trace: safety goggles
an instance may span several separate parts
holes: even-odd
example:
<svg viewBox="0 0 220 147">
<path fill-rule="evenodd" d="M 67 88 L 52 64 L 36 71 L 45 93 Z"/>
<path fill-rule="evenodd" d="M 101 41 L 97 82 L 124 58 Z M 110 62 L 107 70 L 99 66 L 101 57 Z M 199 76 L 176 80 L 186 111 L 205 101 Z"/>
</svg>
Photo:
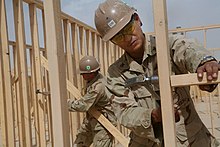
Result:
<svg viewBox="0 0 220 147">
<path fill-rule="evenodd" d="M 130 41 L 127 39 L 131 39 L 125 36 L 127 35 L 131 35 L 133 32 L 135 28 L 134 21 L 135 23 L 135 19 L 134 17 L 136 16 L 132 15 L 130 22 L 121 30 L 112 38 L 111 39 L 112 42 L 117 43 L 125 41 Z"/>
</svg>

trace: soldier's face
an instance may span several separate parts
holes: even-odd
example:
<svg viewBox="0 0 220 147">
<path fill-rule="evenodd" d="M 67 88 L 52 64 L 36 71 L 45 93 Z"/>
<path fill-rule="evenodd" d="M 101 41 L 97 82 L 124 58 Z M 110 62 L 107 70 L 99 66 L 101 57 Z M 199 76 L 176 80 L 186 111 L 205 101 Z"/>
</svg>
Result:
<svg viewBox="0 0 220 147">
<path fill-rule="evenodd" d="M 125 38 L 123 41 L 119 42 L 113 42 L 116 44 L 130 54 L 130 55 L 138 53 L 142 49 L 144 42 L 144 38 L 145 40 L 141 27 L 141 22 L 138 15 L 135 15 L 133 26 L 134 27 L 132 32 L 129 33 L 131 34 L 124 34 L 124 38 Z"/>
<path fill-rule="evenodd" d="M 95 79 L 96 74 L 94 73 L 83 73 L 85 74 L 80 74 L 82 75 L 84 80 L 89 81 L 91 81 L 94 77 Z"/>
</svg>

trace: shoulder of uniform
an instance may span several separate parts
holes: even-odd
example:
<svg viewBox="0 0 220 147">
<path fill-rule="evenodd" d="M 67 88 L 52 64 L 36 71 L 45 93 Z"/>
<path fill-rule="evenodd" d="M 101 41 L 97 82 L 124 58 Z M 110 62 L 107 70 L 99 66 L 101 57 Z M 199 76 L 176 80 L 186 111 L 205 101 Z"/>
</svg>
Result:
<svg viewBox="0 0 220 147">
<path fill-rule="evenodd" d="M 190 45 L 194 44 L 192 45 L 197 46 L 203 48 L 203 45 L 195 38 L 187 38 L 183 35 L 179 34 L 174 34 L 176 35 L 169 35 L 169 45 L 170 49 L 175 49 L 175 47 L 176 47 L 187 44 L 189 45 L 190 43 Z"/>
<path fill-rule="evenodd" d="M 124 71 L 128 70 L 130 68 L 126 59 L 125 55 L 122 55 L 119 59 L 112 64 L 108 69 L 108 73 L 113 73 L 117 74 L 118 73 L 119 74 L 123 72 Z"/>
<path fill-rule="evenodd" d="M 183 41 L 184 41 L 185 38 L 184 35 L 178 34 L 169 34 L 168 38 L 169 44 L 169 48 L 172 48 L 176 42 Z"/>
<path fill-rule="evenodd" d="M 101 91 L 104 86 L 104 84 L 102 80 L 103 79 L 99 79 L 93 83 L 90 87 L 90 90 L 93 91 Z"/>
</svg>

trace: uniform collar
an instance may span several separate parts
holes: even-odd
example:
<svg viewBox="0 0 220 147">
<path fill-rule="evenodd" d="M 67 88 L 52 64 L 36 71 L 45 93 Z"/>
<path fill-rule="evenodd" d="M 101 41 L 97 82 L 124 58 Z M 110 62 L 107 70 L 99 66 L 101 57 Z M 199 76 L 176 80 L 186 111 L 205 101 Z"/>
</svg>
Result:
<svg viewBox="0 0 220 147">
<path fill-rule="evenodd" d="M 143 73 L 144 73 L 143 67 L 134 60 L 129 54 L 125 52 L 125 57 L 130 68 L 129 70 L 138 72 Z M 142 62 L 142 63 L 150 56 L 152 56 L 156 54 L 156 49 L 151 47 L 150 44 L 151 43 L 145 42 L 145 48 L 143 57 Z"/>
<path fill-rule="evenodd" d="M 131 57 L 128 53 L 125 53 L 125 57 L 127 61 L 128 67 L 129 65 L 129 70 L 132 71 L 143 73 L 144 73 L 143 67 L 139 64 L 132 58 Z"/>
</svg>

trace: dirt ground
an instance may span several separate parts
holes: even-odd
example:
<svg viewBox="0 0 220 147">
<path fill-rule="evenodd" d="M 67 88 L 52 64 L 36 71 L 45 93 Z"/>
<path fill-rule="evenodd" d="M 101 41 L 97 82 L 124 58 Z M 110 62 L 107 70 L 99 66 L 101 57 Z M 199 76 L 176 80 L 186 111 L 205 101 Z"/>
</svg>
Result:
<svg viewBox="0 0 220 147">
<path fill-rule="evenodd" d="M 195 106 L 200 117 L 206 126 L 213 135 L 220 141 L 220 98 L 218 96 L 210 97 L 207 95 L 206 97 L 202 97 L 199 99 L 194 100 Z"/>
</svg>

